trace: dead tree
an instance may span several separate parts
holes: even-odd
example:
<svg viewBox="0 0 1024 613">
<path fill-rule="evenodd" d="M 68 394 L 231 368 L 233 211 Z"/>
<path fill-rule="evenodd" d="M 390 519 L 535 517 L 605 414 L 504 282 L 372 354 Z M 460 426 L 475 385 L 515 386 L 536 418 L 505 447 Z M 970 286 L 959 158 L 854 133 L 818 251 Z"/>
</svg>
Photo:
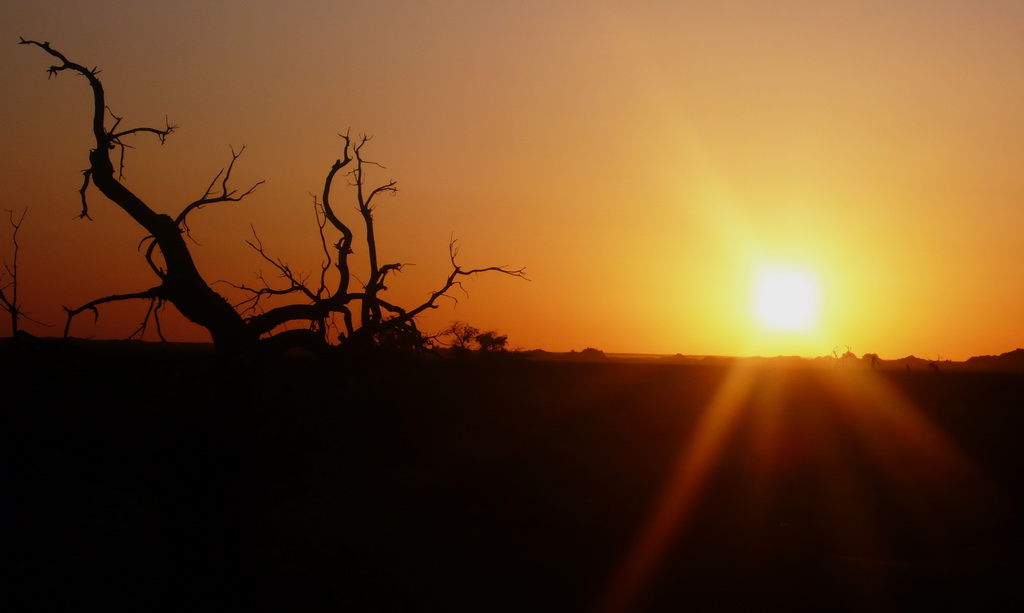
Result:
<svg viewBox="0 0 1024 613">
<path fill-rule="evenodd" d="M 9 222 L 12 227 L 12 241 L 13 245 L 11 260 L 3 259 L 3 268 L 0 272 L 0 308 L 7 312 L 10 317 L 12 338 L 18 336 L 19 330 L 19 319 L 26 314 L 22 312 L 18 294 L 18 258 L 20 246 L 18 240 L 18 233 L 28 209 L 26 208 L 15 222 L 13 210 L 7 210 Z"/>
<path fill-rule="evenodd" d="M 91 151 L 80 192 L 81 206 L 79 217 L 89 219 L 87 193 L 92 185 L 129 216 L 148 233 L 142 244 L 146 260 L 157 279 L 157 284 L 141 291 L 109 295 L 68 311 L 67 336 L 72 318 L 87 310 L 97 315 L 97 307 L 110 302 L 141 299 L 149 301 L 149 308 L 139 331 L 144 331 L 151 318 L 159 326 L 159 308 L 169 302 L 187 319 L 206 328 L 218 349 L 228 353 L 250 352 L 263 343 L 279 347 L 339 345 L 362 349 L 383 344 L 415 344 L 414 339 L 423 339 L 416 326 L 416 317 L 432 307 L 465 277 L 491 271 L 524 278 L 524 270 L 498 266 L 463 270 L 456 262 L 457 246 L 453 240 L 449 245 L 451 271 L 443 283 L 419 305 L 406 309 L 388 301 L 384 295 L 388 278 L 402 269 L 402 263 L 381 263 L 377 250 L 373 212 L 379 198 L 396 192 L 395 181 L 371 188 L 367 182 L 366 167 L 375 165 L 362 154 L 369 137 L 352 138 L 343 133 L 342 155 L 328 169 L 321 196 L 313 201 L 324 259 L 316 278 L 296 273 L 288 264 L 268 254 L 254 231 L 250 245 L 276 272 L 281 281 L 276 286 L 263 279 L 257 287 L 227 282 L 246 297 L 233 305 L 204 279 L 193 260 L 188 241 L 190 215 L 209 205 L 240 201 L 257 190 L 262 181 L 241 192 L 229 186 L 231 172 L 242 151 L 233 152 L 228 166 L 215 176 L 202 196 L 182 207 L 175 216 L 157 212 L 121 182 L 127 138 L 149 134 L 163 143 L 176 127 L 168 122 L 161 128 L 144 127 L 120 128 L 121 118 L 110 112 L 98 71 L 73 62 L 45 42 L 21 39 L 21 44 L 37 46 L 58 61 L 47 71 L 52 78 L 67 70 L 86 78 L 93 96 L 92 133 L 96 145 Z M 340 217 L 332 200 L 332 187 L 339 176 L 349 176 L 363 228 L 368 268 L 365 285 L 355 289 L 349 259 L 355 250 L 356 234 Z M 343 322 L 337 335 L 330 334 L 339 315 Z M 282 327 L 299 321 L 301 328 L 282 331 Z M 282 299 L 296 301 L 279 304 Z"/>
</svg>

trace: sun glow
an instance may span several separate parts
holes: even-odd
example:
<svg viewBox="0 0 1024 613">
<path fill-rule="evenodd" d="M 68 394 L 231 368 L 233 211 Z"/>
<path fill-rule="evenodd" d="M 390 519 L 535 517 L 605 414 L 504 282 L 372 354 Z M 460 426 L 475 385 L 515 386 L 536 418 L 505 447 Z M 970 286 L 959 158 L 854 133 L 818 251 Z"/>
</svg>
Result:
<svg viewBox="0 0 1024 613">
<path fill-rule="evenodd" d="M 812 369 L 797 375 L 738 361 L 704 407 L 685 444 L 679 446 L 673 470 L 667 472 L 660 494 L 652 499 L 648 517 L 638 530 L 599 604 L 599 613 L 633 612 L 663 571 L 663 565 L 684 548 L 676 538 L 696 519 L 693 511 L 715 497 L 716 470 L 725 462 L 731 462 L 747 446 L 753 466 L 745 474 L 745 485 L 730 480 L 731 487 L 749 487 L 764 493 L 804 473 L 809 491 L 820 492 L 810 499 L 835 551 L 842 559 L 867 564 L 887 563 L 884 552 L 893 551 L 888 532 L 879 523 L 878 504 L 871 493 L 877 480 L 905 492 L 917 492 L 899 506 L 919 524 L 918 538 L 937 545 L 948 541 L 948 530 L 931 520 L 936 509 L 928 503 L 938 496 L 952 496 L 970 487 L 972 501 L 995 500 L 987 480 L 958 446 L 930 421 L 927 415 L 886 378 L 869 369 Z M 770 516 L 774 509 L 790 509 L 771 497 L 761 497 L 757 506 L 748 507 L 749 517 Z M 846 453 L 835 454 L 852 442 L 864 461 L 851 462 Z"/>
<path fill-rule="evenodd" d="M 769 330 L 800 332 L 809 331 L 816 327 L 818 316 L 818 287 L 812 276 L 800 271 L 776 269 L 760 272 L 755 279 L 753 314 L 760 327 Z"/>
</svg>

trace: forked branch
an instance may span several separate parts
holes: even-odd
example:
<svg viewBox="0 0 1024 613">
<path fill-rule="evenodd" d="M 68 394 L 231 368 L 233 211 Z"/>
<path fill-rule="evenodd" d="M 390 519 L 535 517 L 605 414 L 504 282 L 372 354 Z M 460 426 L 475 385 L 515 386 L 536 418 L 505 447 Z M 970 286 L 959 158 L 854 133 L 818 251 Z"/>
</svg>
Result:
<svg viewBox="0 0 1024 613">
<path fill-rule="evenodd" d="M 188 214 L 207 205 L 224 202 L 238 202 L 253 193 L 264 181 L 260 181 L 254 184 L 247 190 L 239 195 L 237 190 L 229 188 L 228 183 L 236 161 L 245 150 L 244 146 L 237 152 L 231 147 L 231 159 L 227 167 L 219 171 L 208 186 L 202 196 L 189 204 L 179 213 L 174 222 L 191 238 L 190 231 L 187 221 Z M 219 182 L 219 192 L 217 191 Z"/>
<path fill-rule="evenodd" d="M 424 302 L 412 309 L 406 310 L 381 300 L 379 301 L 382 306 L 395 316 L 385 321 L 385 325 L 397 325 L 409 323 L 413 323 L 417 316 L 427 310 L 438 308 L 437 301 L 444 296 L 456 301 L 458 300 L 447 293 L 457 286 L 465 292 L 461 282 L 461 278 L 468 277 L 490 272 L 498 273 L 527 280 L 524 268 L 513 269 L 505 266 L 497 266 L 469 269 L 464 269 L 456 262 L 459 249 L 457 242 L 453 239 L 449 244 L 449 253 L 452 269 L 444 283 L 440 288 L 432 292 Z"/>
<path fill-rule="evenodd" d="M 62 307 L 66 313 L 67 317 L 63 334 L 64 338 L 68 338 L 71 324 L 74 317 L 86 311 L 91 311 L 94 316 L 94 322 L 98 320 L 99 314 L 98 306 L 114 302 L 141 299 L 151 300 L 150 309 L 140 329 L 144 329 L 150 314 L 153 310 L 153 301 L 161 300 L 161 287 L 157 286 L 141 292 L 125 294 L 116 294 L 93 300 L 81 306 L 74 309 L 66 307 Z M 140 331 L 138 330 L 131 335 L 134 336 Z"/>
</svg>

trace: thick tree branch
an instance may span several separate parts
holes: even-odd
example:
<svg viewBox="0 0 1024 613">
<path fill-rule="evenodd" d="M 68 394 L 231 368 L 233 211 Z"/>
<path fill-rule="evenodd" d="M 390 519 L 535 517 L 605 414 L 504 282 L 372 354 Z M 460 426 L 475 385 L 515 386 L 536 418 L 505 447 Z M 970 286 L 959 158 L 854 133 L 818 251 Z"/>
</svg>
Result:
<svg viewBox="0 0 1024 613">
<path fill-rule="evenodd" d="M 338 134 L 344 141 L 343 156 L 334 162 L 329 171 L 325 179 L 322 195 L 324 212 L 325 216 L 335 228 L 345 237 L 349 238 L 348 243 L 351 243 L 352 231 L 337 216 L 331 204 L 330 198 L 330 194 L 334 179 L 338 172 L 349 165 L 352 160 L 351 153 L 351 141 L 348 131 L 344 134 Z"/>
<path fill-rule="evenodd" d="M 351 139 L 348 132 L 339 135 L 344 141 L 343 153 L 341 158 L 337 159 L 328 171 L 323 188 L 321 205 L 324 217 L 341 235 L 339 239 L 334 245 L 336 254 L 335 267 L 338 272 L 338 285 L 333 294 L 340 295 L 347 293 L 351 275 L 348 261 L 348 257 L 352 252 L 354 237 L 352 230 L 335 213 L 331 200 L 331 191 L 334 180 L 338 172 L 349 165 L 353 159 L 351 153 Z"/>
<path fill-rule="evenodd" d="M 158 277 L 162 279 L 166 278 L 166 272 L 162 266 L 158 265 L 154 259 L 155 251 L 158 245 L 153 236 L 147 236 L 140 241 L 139 249 L 144 244 L 148 243 L 144 256 L 151 269 Z"/>
<path fill-rule="evenodd" d="M 330 298 L 307 304 L 289 304 L 273 308 L 261 314 L 252 316 L 247 322 L 249 327 L 253 332 L 261 335 L 269 333 L 279 326 L 294 320 L 317 321 L 329 317 L 332 312 L 340 312 L 344 314 L 347 310 L 346 304 L 351 300 L 362 298 L 362 293 L 343 296 L 334 296 Z"/>
<path fill-rule="evenodd" d="M 91 169 L 82 170 L 83 178 L 83 183 L 79 190 L 81 205 L 81 210 L 78 216 L 79 219 L 83 218 L 88 219 L 91 221 L 92 219 L 88 213 L 87 190 L 89 186 L 91 174 L 92 173 Z"/>
<path fill-rule="evenodd" d="M 381 292 L 387 289 L 385 283 L 387 275 L 392 272 L 396 273 L 401 272 L 405 264 L 397 263 L 392 264 L 387 264 L 381 267 L 379 273 L 376 286 Z"/>
<path fill-rule="evenodd" d="M 141 340 L 148 328 L 148 323 L 152 320 L 156 329 L 157 335 L 161 342 L 167 342 L 163 334 L 159 319 L 159 315 L 166 303 L 158 297 L 150 298 L 149 306 L 139 327 L 128 336 L 128 340 L 137 337 Z"/>
<path fill-rule="evenodd" d="M 60 64 L 50 66 L 48 70 L 48 78 L 56 77 L 63 70 L 71 70 L 85 76 L 93 90 L 95 100 L 92 126 L 93 134 L 98 143 L 102 142 L 106 145 L 107 133 L 104 126 L 104 117 L 106 106 L 102 86 L 96 75 L 100 73 L 96 68 L 90 69 L 69 60 L 61 53 L 51 47 L 48 41 L 41 42 L 20 38 L 20 44 L 38 46 L 50 55 L 60 60 Z"/>
</svg>

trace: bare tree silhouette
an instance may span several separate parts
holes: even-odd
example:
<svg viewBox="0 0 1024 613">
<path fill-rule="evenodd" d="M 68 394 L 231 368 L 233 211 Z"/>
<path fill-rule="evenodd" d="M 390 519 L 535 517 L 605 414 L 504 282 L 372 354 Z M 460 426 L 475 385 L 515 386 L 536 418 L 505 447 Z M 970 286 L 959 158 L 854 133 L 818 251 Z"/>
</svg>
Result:
<svg viewBox="0 0 1024 613">
<path fill-rule="evenodd" d="M 402 270 L 402 263 L 381 263 L 377 249 L 373 213 L 378 197 L 396 193 L 394 180 L 372 188 L 367 182 L 366 168 L 376 164 L 366 159 L 363 150 L 370 137 L 351 138 L 343 133 L 342 155 L 329 167 L 320 199 L 313 198 L 324 259 L 317 277 L 298 274 L 286 262 L 268 255 L 255 231 L 249 245 L 276 270 L 282 282 L 275 287 L 264 280 L 258 287 L 227 283 L 248 297 L 233 305 L 204 279 L 193 260 L 188 241 L 190 215 L 207 206 L 243 200 L 261 186 L 261 181 L 241 191 L 228 186 L 232 171 L 243 150 L 232 151 L 230 163 L 214 177 L 202 196 L 184 206 L 174 217 L 157 212 L 121 182 L 128 137 L 150 134 L 163 143 L 177 126 L 120 128 L 121 118 L 110 111 L 97 70 L 74 62 L 45 42 L 21 39 L 20 44 L 37 46 L 58 61 L 47 70 L 51 78 L 67 70 L 86 78 L 93 96 L 92 135 L 96 146 L 89 151 L 89 162 L 80 191 L 81 207 L 79 217 L 89 219 L 87 193 L 92 185 L 149 233 L 142 243 L 146 260 L 157 279 L 157 284 L 141 291 L 108 295 L 72 309 L 67 307 L 66 337 L 74 316 L 88 310 L 96 316 L 98 306 L 116 301 L 147 300 L 150 306 L 137 333 L 144 332 L 151 319 L 159 329 L 159 312 L 169 302 L 189 320 L 206 328 L 218 349 L 229 353 L 250 352 L 260 345 L 322 347 L 336 342 L 342 346 L 365 348 L 385 344 L 395 346 L 422 346 L 424 338 L 416 326 L 416 317 L 428 309 L 436 308 L 438 300 L 459 285 L 462 278 L 490 271 L 525 279 L 524 270 L 500 266 L 464 269 L 456 261 L 458 249 L 454 240 L 449 243 L 451 270 L 444 282 L 420 304 L 406 309 L 384 299 L 387 276 Z M 358 211 L 365 229 L 365 247 L 369 262 L 366 283 L 359 289 L 350 288 L 354 276 L 348 263 L 356 242 L 353 230 L 338 216 L 330 193 L 338 174 L 347 175 L 354 188 Z M 295 297 L 298 301 L 265 308 L 272 298 Z M 332 338 L 335 316 L 342 317 L 342 329 Z M 303 328 L 280 331 L 283 325 L 301 321 Z M 336 240 L 327 238 L 329 233 L 338 235 Z"/>
<path fill-rule="evenodd" d="M 437 341 L 442 344 L 457 349 L 467 350 L 471 348 L 481 330 L 467 323 L 459 321 L 454 321 L 450 326 L 437 334 Z"/>
<path fill-rule="evenodd" d="M 4 256 L 2 270 L 0 270 L 0 309 L 7 312 L 10 316 L 11 336 L 16 337 L 24 333 L 20 327 L 20 320 L 24 319 L 43 326 L 49 326 L 30 317 L 29 313 L 23 309 L 19 296 L 19 278 L 18 261 L 20 249 L 18 235 L 27 213 L 27 208 L 15 219 L 14 210 L 7 210 L 9 223 L 12 228 L 11 236 L 12 250 L 10 261 Z"/>
</svg>

